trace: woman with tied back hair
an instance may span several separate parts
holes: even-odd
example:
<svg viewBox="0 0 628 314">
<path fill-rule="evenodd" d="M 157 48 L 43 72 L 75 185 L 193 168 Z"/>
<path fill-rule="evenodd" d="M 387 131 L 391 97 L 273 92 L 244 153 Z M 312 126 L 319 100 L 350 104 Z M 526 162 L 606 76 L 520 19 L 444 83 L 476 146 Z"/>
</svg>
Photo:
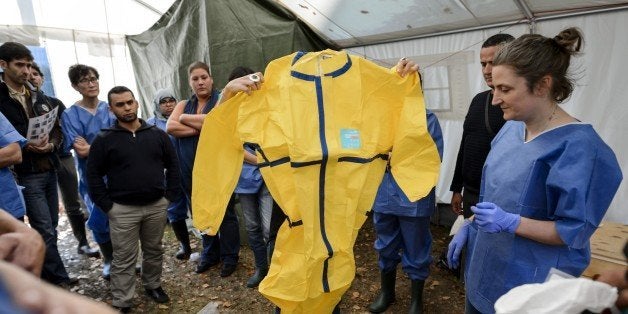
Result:
<svg viewBox="0 0 628 314">
<path fill-rule="evenodd" d="M 167 133 L 177 138 L 177 152 L 180 164 L 183 188 L 189 204 L 191 200 L 192 182 L 192 172 L 200 134 L 205 117 L 220 101 L 224 101 L 240 90 L 248 90 L 248 86 L 243 85 L 241 80 L 236 79 L 229 82 L 221 94 L 218 90 L 214 89 L 213 82 L 209 67 L 206 63 L 198 61 L 191 64 L 188 68 L 189 84 L 194 93 L 188 100 L 183 100 L 176 105 L 168 119 L 166 128 Z M 198 264 L 195 271 L 201 274 L 222 261 L 223 263 L 220 274 L 223 278 L 229 276 L 235 271 L 239 257 L 240 243 L 238 222 L 234 207 L 234 199 L 233 196 L 227 207 L 226 213 L 221 226 L 219 236 L 202 235 L 203 250 Z M 188 217 L 182 216 L 178 220 L 171 222 L 174 232 L 181 244 L 180 256 L 187 260 L 191 252 L 185 219 Z"/>
<path fill-rule="evenodd" d="M 465 271 L 467 298 L 466 313 L 493 313 L 495 301 L 512 288 L 520 285 L 545 281 L 551 267 L 578 277 L 590 262 L 590 238 L 600 223 L 612 200 L 622 179 L 622 174 L 613 151 L 608 147 L 591 126 L 571 116 L 558 105 L 572 94 L 573 84 L 567 74 L 571 56 L 580 51 L 583 39 L 579 29 L 568 28 L 552 39 L 539 35 L 525 35 L 506 45 L 494 58 L 492 73 L 495 92 L 492 104 L 501 107 L 507 122 L 492 142 L 492 147 L 484 166 L 479 203 L 471 209 L 475 214 L 465 224 L 449 245 L 448 259 L 450 264 L 456 264 L 462 246 L 469 245 L 469 263 Z"/>
</svg>

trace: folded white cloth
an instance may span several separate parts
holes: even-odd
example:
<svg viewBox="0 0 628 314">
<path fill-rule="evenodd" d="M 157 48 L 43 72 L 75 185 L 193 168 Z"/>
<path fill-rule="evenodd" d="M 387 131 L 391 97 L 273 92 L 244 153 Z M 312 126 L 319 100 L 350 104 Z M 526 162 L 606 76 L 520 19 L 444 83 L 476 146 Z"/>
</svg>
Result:
<svg viewBox="0 0 628 314">
<path fill-rule="evenodd" d="M 507 293 L 498 299 L 494 306 L 497 314 L 514 314 L 533 313 L 537 314 L 552 313 L 580 313 L 586 309 L 597 314 L 606 308 L 612 308 L 618 296 L 617 288 L 611 286 L 605 283 L 595 281 L 585 278 L 572 278 L 568 279 L 556 279 L 540 284 L 528 284 L 513 288 Z"/>
</svg>

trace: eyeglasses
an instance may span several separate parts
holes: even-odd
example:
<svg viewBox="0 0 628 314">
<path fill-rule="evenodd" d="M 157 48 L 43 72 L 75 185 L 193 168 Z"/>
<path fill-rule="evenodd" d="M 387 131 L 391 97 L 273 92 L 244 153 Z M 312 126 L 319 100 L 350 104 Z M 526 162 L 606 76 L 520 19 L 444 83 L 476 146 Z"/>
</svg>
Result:
<svg viewBox="0 0 628 314">
<path fill-rule="evenodd" d="M 90 77 L 88 78 L 84 78 L 80 80 L 79 81 L 80 85 L 81 84 L 98 83 L 99 79 L 100 78 L 94 77 Z"/>
<path fill-rule="evenodd" d="M 160 106 L 161 105 L 164 105 L 169 104 L 176 103 L 176 99 L 172 98 L 164 98 L 159 101 Z"/>
</svg>

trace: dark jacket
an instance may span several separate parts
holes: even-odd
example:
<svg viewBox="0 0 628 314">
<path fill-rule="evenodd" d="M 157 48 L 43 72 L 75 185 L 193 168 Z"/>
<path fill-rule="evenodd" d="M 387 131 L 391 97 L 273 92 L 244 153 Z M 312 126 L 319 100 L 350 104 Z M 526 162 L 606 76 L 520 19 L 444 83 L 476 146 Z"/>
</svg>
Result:
<svg viewBox="0 0 628 314">
<path fill-rule="evenodd" d="M 181 196 L 179 167 L 175 150 L 167 134 L 153 125 L 149 125 L 141 119 L 141 127 L 133 133 L 125 128 L 120 127 L 117 121 L 111 128 L 102 130 L 92 143 L 87 163 L 87 178 L 90 196 L 103 211 L 108 212 L 114 203 L 138 206 L 150 204 L 165 196 L 170 201 L 175 201 Z M 164 183 L 166 178 L 167 185 L 164 190 Z"/>
<path fill-rule="evenodd" d="M 478 194 L 480 191 L 480 186 L 483 166 L 491 147 L 491 141 L 499 131 L 506 121 L 503 118 L 503 112 L 500 107 L 491 105 L 492 95 L 489 90 L 476 94 L 471 103 L 469 109 L 464 121 L 462 138 L 457 158 L 454 174 L 450 188 L 454 192 L 461 192 L 463 188 L 467 191 Z M 490 128 L 490 133 L 487 127 L 487 123 Z"/>
<path fill-rule="evenodd" d="M 5 82 L 0 80 L 0 110 L 11 123 L 19 133 L 27 139 L 29 138 L 27 135 L 29 117 L 33 117 L 43 115 L 53 110 L 58 105 L 55 103 L 51 103 L 45 95 L 28 84 L 26 86 L 28 93 L 26 100 L 29 107 L 29 114 L 25 111 L 23 106 L 9 95 L 8 87 Z M 54 151 L 42 154 L 31 152 L 23 148 L 22 151 L 22 163 L 14 166 L 14 170 L 18 175 L 23 174 L 39 173 L 52 170 L 58 165 L 58 159 Z M 62 142 L 63 137 L 59 122 L 58 115 L 55 120 L 54 125 L 49 135 L 49 142 L 55 145 L 55 150 L 59 148 Z"/>
</svg>

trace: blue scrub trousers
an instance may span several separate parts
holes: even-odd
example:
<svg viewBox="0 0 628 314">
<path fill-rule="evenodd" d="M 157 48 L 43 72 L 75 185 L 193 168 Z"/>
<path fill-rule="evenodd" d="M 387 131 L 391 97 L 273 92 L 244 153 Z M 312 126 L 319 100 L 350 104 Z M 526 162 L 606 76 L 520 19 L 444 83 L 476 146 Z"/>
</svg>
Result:
<svg viewBox="0 0 628 314">
<path fill-rule="evenodd" d="M 375 242 L 375 248 L 379 254 L 379 259 L 378 263 L 381 271 L 386 273 L 396 268 L 397 264 L 401 261 L 403 271 L 408 275 L 411 280 L 425 280 L 429 275 L 429 266 L 432 259 L 430 254 L 431 250 L 432 238 L 429 225 L 430 221 L 430 217 L 410 217 L 385 214 L 374 212 L 373 217 L 377 238 Z"/>
</svg>

